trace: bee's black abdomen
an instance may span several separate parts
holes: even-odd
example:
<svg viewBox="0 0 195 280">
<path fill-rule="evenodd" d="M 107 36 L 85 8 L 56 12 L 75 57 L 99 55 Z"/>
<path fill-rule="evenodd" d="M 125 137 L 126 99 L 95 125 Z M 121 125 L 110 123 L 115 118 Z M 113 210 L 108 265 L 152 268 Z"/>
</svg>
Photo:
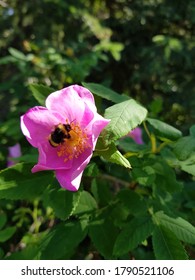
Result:
<svg viewBox="0 0 195 280">
<path fill-rule="evenodd" d="M 71 137 L 72 136 L 68 133 L 71 131 L 71 127 L 70 124 L 59 124 L 52 133 L 51 133 L 49 138 L 49 142 L 52 147 L 57 147 L 57 146 L 65 141 L 65 139 L 70 139 Z"/>
<path fill-rule="evenodd" d="M 54 129 L 56 130 L 51 134 L 51 137 L 52 141 L 58 144 L 60 144 L 62 141 L 63 143 L 64 135 L 63 131 L 58 128 Z"/>
</svg>

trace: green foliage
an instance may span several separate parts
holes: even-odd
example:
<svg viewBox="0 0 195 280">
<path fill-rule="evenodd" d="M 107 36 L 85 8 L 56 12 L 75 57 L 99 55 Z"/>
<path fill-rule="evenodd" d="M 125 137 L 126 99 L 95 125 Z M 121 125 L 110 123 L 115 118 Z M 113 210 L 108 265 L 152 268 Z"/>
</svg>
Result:
<svg viewBox="0 0 195 280">
<path fill-rule="evenodd" d="M 188 259 L 186 252 L 181 243 L 177 238 L 174 233 L 173 233 L 167 228 L 161 225 L 155 228 L 153 235 L 153 242 L 154 252 L 158 260 L 184 260 Z"/>
<path fill-rule="evenodd" d="M 175 217 L 173 218 L 168 216 L 161 212 L 156 212 L 154 218 L 155 216 L 155 221 L 160 224 L 167 228 L 171 231 L 182 241 L 187 242 L 185 243 L 195 244 L 195 227 L 193 226 L 185 220 L 179 217 Z"/>
<path fill-rule="evenodd" d="M 107 108 L 105 112 L 105 116 L 107 119 L 111 119 L 111 121 L 108 125 L 104 131 L 104 140 L 106 144 L 109 144 L 117 140 L 123 136 L 125 136 L 130 131 L 142 123 L 146 117 L 147 113 L 147 110 L 136 102 L 135 100 L 131 99 L 132 100 L 125 101 Z"/>
<path fill-rule="evenodd" d="M 147 208 L 146 201 L 144 201 L 143 197 L 134 191 L 125 189 L 126 190 L 122 190 L 118 193 L 118 197 L 122 203 L 123 207 L 125 207 L 128 211 L 130 213 L 135 216 L 140 215 L 140 216 L 147 212 Z"/>
<path fill-rule="evenodd" d="M 32 164 L 28 163 L 18 163 L 17 165 L 1 171 L 0 176 L 0 196 L 1 198 L 12 199 L 33 199 L 37 197 L 43 193 L 43 192 L 50 183 L 53 177 L 52 173 L 47 172 L 41 173 L 36 173 L 35 176 L 31 173 Z"/>
<path fill-rule="evenodd" d="M 41 257 L 41 259 L 48 259 L 46 260 L 55 259 L 68 258 L 71 256 L 72 252 L 84 238 L 86 236 L 87 230 L 87 220 L 80 220 L 82 221 L 70 222 L 62 223 L 56 226 L 52 231 L 47 234 L 40 245 Z"/>
<path fill-rule="evenodd" d="M 6 214 L 5 213 L 1 213 L 0 218 L 0 229 L 3 228 L 3 227 L 5 224 L 7 220 Z"/>
<path fill-rule="evenodd" d="M 90 224 L 89 231 L 89 235 L 95 247 L 105 259 L 112 259 L 114 258 L 113 253 L 113 247 L 115 243 L 118 232 L 118 230 L 114 223 L 112 217 L 109 215 L 108 208 L 105 212 L 103 209 L 103 211 L 99 213 L 97 211 L 97 214 L 93 219 Z"/>
<path fill-rule="evenodd" d="M 11 238 L 14 233 L 15 233 L 16 229 L 16 227 L 7 227 L 6 229 L 2 229 L 0 232 L 0 242 L 4 242 Z"/>
<path fill-rule="evenodd" d="M 124 259 L 147 259 L 176 260 L 195 259 L 195 225 L 194 221 L 195 201 L 195 98 L 194 91 L 195 41 L 193 32 L 195 21 L 195 6 L 193 0 L 179 1 L 107 1 L 59 0 L 27 1 L 11 0 L 1 5 L 0 14 L 1 18 L 0 61 L 1 82 L 0 87 L 0 209 L 0 259 Z M 25 140 L 20 128 L 20 116 L 30 108 L 38 105 L 45 106 L 45 100 L 51 92 L 75 83 L 85 85 L 94 95 L 98 112 L 111 120 L 98 139 L 93 156 L 83 175 L 79 192 L 71 192 L 60 188 L 52 171 L 39 172 L 32 174 L 31 169 L 37 161 L 37 151 Z M 7 168 L 8 148 L 18 143 L 22 146 L 22 157 L 12 159 L 18 164 Z M 136 137 L 132 136 L 132 129 L 139 127 L 142 132 L 142 145 L 136 143 Z"/>
<path fill-rule="evenodd" d="M 156 137 L 157 136 L 164 139 L 171 140 L 176 140 L 182 136 L 182 135 L 181 131 L 180 131 L 174 127 L 171 126 L 159 120 L 148 118 L 147 117 L 147 121 L 154 129 Z"/>
<path fill-rule="evenodd" d="M 37 100 L 40 105 L 45 106 L 45 100 L 50 93 L 54 92 L 54 89 L 52 89 L 49 87 L 43 85 L 35 84 L 30 84 L 29 87 L 32 92 L 33 95 L 36 100 Z"/>
<path fill-rule="evenodd" d="M 97 144 L 96 149 L 96 154 L 100 156 L 102 156 L 102 158 L 109 162 L 115 163 L 123 166 L 127 168 L 131 168 L 130 162 L 121 154 L 119 150 L 118 151 L 116 147 L 112 142 L 111 144 L 107 146 L 107 145 L 103 139 L 105 139 L 102 135 L 102 139 L 100 135 L 100 137 Z"/>
<path fill-rule="evenodd" d="M 134 249 L 145 240 L 150 236 L 153 230 L 153 224 L 150 216 L 146 216 L 142 215 L 144 216 L 133 218 L 122 230 L 118 236 L 114 247 L 114 251 L 113 253 L 118 256 L 123 255 Z"/>
<path fill-rule="evenodd" d="M 124 95 L 119 94 L 112 90 L 102 85 L 94 83 L 82 83 L 83 86 L 87 88 L 94 94 L 101 97 L 111 101 L 115 103 L 119 103 L 124 101 L 129 100 L 129 97 Z"/>
<path fill-rule="evenodd" d="M 194 131 L 195 125 L 191 127 L 190 131 L 190 135 L 182 138 L 177 141 L 174 148 L 174 152 L 179 160 L 183 161 L 189 158 L 192 153 L 195 152 L 195 145 L 194 147 L 195 136 Z"/>
<path fill-rule="evenodd" d="M 63 220 L 64 220 L 68 219 L 71 215 L 73 211 L 77 206 L 79 202 L 81 195 L 81 193 L 79 192 L 75 193 L 69 192 L 65 190 L 56 188 L 54 188 L 48 191 L 48 195 L 46 198 L 46 204 L 53 208 L 54 211 L 56 216 L 57 217 Z"/>
</svg>

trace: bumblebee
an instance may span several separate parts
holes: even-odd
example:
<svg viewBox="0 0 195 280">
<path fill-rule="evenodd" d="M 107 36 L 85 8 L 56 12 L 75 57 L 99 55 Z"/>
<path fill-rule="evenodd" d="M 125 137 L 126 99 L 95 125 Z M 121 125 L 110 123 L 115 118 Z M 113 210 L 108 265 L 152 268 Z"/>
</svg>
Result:
<svg viewBox="0 0 195 280">
<path fill-rule="evenodd" d="M 49 135 L 49 142 L 52 147 L 56 147 L 63 143 L 65 140 L 66 139 L 70 139 L 71 137 L 71 135 L 69 133 L 71 130 L 72 129 L 70 124 L 60 124 L 56 126 L 54 131 Z"/>
</svg>

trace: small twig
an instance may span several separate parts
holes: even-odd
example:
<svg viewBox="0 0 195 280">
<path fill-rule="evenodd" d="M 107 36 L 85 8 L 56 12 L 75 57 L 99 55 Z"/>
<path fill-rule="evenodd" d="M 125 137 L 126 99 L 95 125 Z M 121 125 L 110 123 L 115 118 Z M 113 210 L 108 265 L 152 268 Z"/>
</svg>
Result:
<svg viewBox="0 0 195 280">
<path fill-rule="evenodd" d="M 113 182 L 116 184 L 119 184 L 124 186 L 128 188 L 130 187 L 130 183 L 126 181 L 119 179 L 113 176 L 106 174 L 104 174 L 100 176 L 100 178 Z"/>
</svg>

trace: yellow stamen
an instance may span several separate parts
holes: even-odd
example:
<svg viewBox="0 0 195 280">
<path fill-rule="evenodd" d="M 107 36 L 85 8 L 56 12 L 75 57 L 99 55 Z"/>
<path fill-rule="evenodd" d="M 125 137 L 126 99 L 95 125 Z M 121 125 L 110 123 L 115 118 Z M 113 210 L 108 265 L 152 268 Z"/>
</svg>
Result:
<svg viewBox="0 0 195 280">
<path fill-rule="evenodd" d="M 78 158 L 79 155 L 84 152 L 85 149 L 90 147 L 89 143 L 88 142 L 88 137 L 86 131 L 81 129 L 79 125 L 80 124 L 71 123 L 71 129 L 69 133 L 70 137 L 70 138 L 64 140 L 64 142 L 60 144 L 57 148 L 57 155 L 60 157 L 64 157 L 64 161 L 67 162 L 68 160 L 72 160 L 74 158 Z"/>
</svg>

